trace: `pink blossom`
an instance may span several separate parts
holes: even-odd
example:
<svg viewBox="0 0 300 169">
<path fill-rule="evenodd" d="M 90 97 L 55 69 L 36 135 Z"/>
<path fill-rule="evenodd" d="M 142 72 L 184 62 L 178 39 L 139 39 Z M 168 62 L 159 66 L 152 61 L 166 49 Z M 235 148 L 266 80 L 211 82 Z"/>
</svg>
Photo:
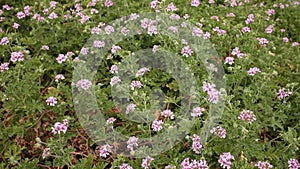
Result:
<svg viewBox="0 0 300 169">
<path fill-rule="evenodd" d="M 200 5 L 200 1 L 198 0 L 191 0 L 191 6 L 196 7 L 198 7 Z"/>
<path fill-rule="evenodd" d="M 163 127 L 161 126 L 163 123 L 163 121 L 161 120 L 154 120 L 152 123 L 152 127 L 151 128 L 155 131 L 159 131 L 163 129 Z"/>
<path fill-rule="evenodd" d="M 181 53 L 182 55 L 188 57 L 192 55 L 193 54 L 193 50 L 188 46 L 186 46 L 182 48 Z"/>
<path fill-rule="evenodd" d="M 250 124 L 255 121 L 256 121 L 256 117 L 255 115 L 252 111 L 248 110 L 244 110 L 240 113 L 240 117 L 239 115 L 238 119 L 246 121 Z"/>
<path fill-rule="evenodd" d="M 110 7 L 114 5 L 113 1 L 111 0 L 106 0 L 104 4 L 106 7 Z"/>
<path fill-rule="evenodd" d="M 222 126 L 216 126 L 218 127 L 214 127 L 214 128 L 210 130 L 210 133 L 212 133 L 216 136 L 220 137 L 221 138 L 226 138 L 226 133 L 227 135 L 225 128 L 220 127 Z"/>
<path fill-rule="evenodd" d="M 148 156 L 142 160 L 142 162 L 141 166 L 145 169 L 149 169 L 149 167 L 151 163 L 151 162 L 155 159 L 149 156 Z"/>
<path fill-rule="evenodd" d="M 9 69 L 9 62 L 5 62 L 1 64 L 0 67 L 0 72 L 3 72 Z"/>
<path fill-rule="evenodd" d="M 101 145 L 99 152 L 100 157 L 104 157 L 105 158 L 109 156 L 110 154 L 111 152 L 112 154 L 112 149 L 113 147 L 107 144 L 102 146 Z"/>
<path fill-rule="evenodd" d="M 134 111 L 136 107 L 136 105 L 132 103 L 130 103 L 126 108 L 126 112 L 125 113 L 127 114 Z"/>
<path fill-rule="evenodd" d="M 251 68 L 250 68 L 247 73 L 249 74 L 247 75 L 254 76 L 256 73 L 261 72 L 259 68 L 255 67 Z"/>
<path fill-rule="evenodd" d="M 122 81 L 120 79 L 118 76 L 115 76 L 111 78 L 110 85 L 113 86 Z"/>
<path fill-rule="evenodd" d="M 202 115 L 205 110 L 205 109 L 200 107 L 196 107 L 192 109 L 192 111 L 191 116 L 194 117 L 200 117 Z"/>
<path fill-rule="evenodd" d="M 171 11 L 174 12 L 172 11 L 177 11 L 177 9 L 173 2 L 172 2 L 167 6 L 166 11 L 169 11 L 167 12 Z"/>
<path fill-rule="evenodd" d="M 260 169 L 270 169 L 274 167 L 269 163 L 267 162 L 259 161 L 254 165 Z"/>
<path fill-rule="evenodd" d="M 224 169 L 225 168 L 230 169 L 231 167 L 231 160 L 234 160 L 234 156 L 229 153 L 231 152 L 225 152 L 227 153 L 223 153 L 222 156 L 221 154 L 219 160 L 218 161 L 221 165 Z"/>
<path fill-rule="evenodd" d="M 232 65 L 234 62 L 234 57 L 226 57 L 225 60 L 224 64 L 225 64 L 229 63 L 227 64 Z"/>
<path fill-rule="evenodd" d="M 46 101 L 47 105 L 51 106 L 55 106 L 57 103 L 57 98 L 56 98 L 52 96 L 48 98 L 47 99 Z"/>
<path fill-rule="evenodd" d="M 127 142 L 127 148 L 131 150 L 132 152 L 135 146 L 136 148 L 138 145 L 138 138 L 134 136 L 133 136 L 129 138 Z"/>
</svg>

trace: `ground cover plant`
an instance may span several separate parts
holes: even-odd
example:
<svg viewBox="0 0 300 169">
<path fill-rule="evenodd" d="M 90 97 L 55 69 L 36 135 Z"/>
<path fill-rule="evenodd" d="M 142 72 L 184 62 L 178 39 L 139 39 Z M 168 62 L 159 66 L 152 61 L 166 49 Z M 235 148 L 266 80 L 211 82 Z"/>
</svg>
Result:
<svg viewBox="0 0 300 169">
<path fill-rule="evenodd" d="M 299 1 L 293 0 L 258 1 L 252 0 L 153 0 L 88 0 L 56 1 L 44 0 L 13 1 L 5 0 L 0 3 L 0 168 L 6 169 L 51 168 L 112 168 L 129 169 L 134 168 L 183 169 L 228 168 L 249 169 L 256 168 L 263 169 L 277 168 L 300 169 L 300 108 L 299 104 L 300 76 L 299 72 L 300 58 L 300 18 Z"/>
</svg>

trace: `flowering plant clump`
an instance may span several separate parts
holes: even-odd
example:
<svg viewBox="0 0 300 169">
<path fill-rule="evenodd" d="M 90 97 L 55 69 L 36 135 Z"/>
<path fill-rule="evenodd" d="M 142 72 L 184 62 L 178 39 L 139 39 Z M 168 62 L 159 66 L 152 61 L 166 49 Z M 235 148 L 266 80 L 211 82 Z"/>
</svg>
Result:
<svg viewBox="0 0 300 169">
<path fill-rule="evenodd" d="M 53 168 L 80 168 L 159 169 L 206 169 L 210 168 L 263 169 L 279 168 L 300 169 L 300 102 L 300 44 L 299 16 L 300 0 L 257 1 L 253 0 L 122 0 L 74 0 L 70 1 L 40 0 L 6 1 L 0 2 L 0 168 L 24 169 Z"/>
</svg>

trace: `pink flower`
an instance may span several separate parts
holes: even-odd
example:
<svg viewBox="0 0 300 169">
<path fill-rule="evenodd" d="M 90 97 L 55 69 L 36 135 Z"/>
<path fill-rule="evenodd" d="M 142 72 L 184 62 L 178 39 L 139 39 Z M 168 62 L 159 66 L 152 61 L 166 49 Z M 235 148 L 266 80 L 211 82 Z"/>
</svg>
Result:
<svg viewBox="0 0 300 169">
<path fill-rule="evenodd" d="M 59 80 L 64 80 L 66 78 L 61 74 L 59 74 L 55 76 L 55 82 L 59 82 Z"/>
<path fill-rule="evenodd" d="M 200 107 L 196 107 L 192 109 L 192 111 L 191 116 L 194 117 L 200 117 L 202 115 L 205 110 L 205 109 Z"/>
<path fill-rule="evenodd" d="M 1 64 L 0 67 L 0 72 L 4 72 L 4 71 L 9 69 L 9 62 L 5 62 Z"/>
<path fill-rule="evenodd" d="M 270 169 L 274 167 L 270 164 L 271 163 L 265 162 L 260 161 L 258 162 L 254 165 L 260 169 Z"/>
<path fill-rule="evenodd" d="M 107 35 L 108 33 L 108 35 L 114 32 L 114 27 L 113 27 L 109 25 L 105 27 L 105 31 Z"/>
<path fill-rule="evenodd" d="M 198 7 L 200 5 L 200 1 L 198 0 L 191 0 L 191 6 L 196 7 Z"/>
<path fill-rule="evenodd" d="M 114 122 L 115 120 L 116 122 L 116 119 L 112 117 L 108 119 L 107 119 L 106 123 L 109 124 L 113 124 Z"/>
<path fill-rule="evenodd" d="M 256 117 L 254 113 L 252 111 L 248 110 L 244 110 L 240 113 L 240 117 L 239 115 L 238 119 L 246 121 L 248 121 L 249 125 L 250 124 L 255 121 L 256 121 Z"/>
<path fill-rule="evenodd" d="M 136 74 L 137 78 L 139 76 L 143 76 L 146 72 L 150 71 L 150 69 L 146 67 L 142 67 L 144 68 L 139 69 Z"/>
<path fill-rule="evenodd" d="M 196 154 L 200 154 L 202 152 L 200 151 L 204 149 L 204 144 L 203 146 L 200 142 L 200 137 L 196 134 L 194 134 L 193 137 L 192 141 L 193 140 L 192 146 L 193 150 Z"/>
<path fill-rule="evenodd" d="M 121 50 L 121 47 L 116 45 L 113 45 L 111 49 L 111 53 L 113 53 L 113 54 L 117 52 L 119 50 Z"/>
<path fill-rule="evenodd" d="M 159 33 L 157 31 L 157 27 L 153 25 L 150 25 L 149 27 L 148 25 L 148 29 L 147 33 L 151 36 L 154 34 L 155 34 Z"/>
<path fill-rule="evenodd" d="M 110 69 L 110 72 L 114 74 L 116 73 L 117 74 L 118 73 L 118 69 L 117 65 L 112 65 Z"/>
<path fill-rule="evenodd" d="M 267 14 L 269 16 L 274 15 L 275 14 L 275 10 L 273 9 L 268 9 Z"/>
<path fill-rule="evenodd" d="M 59 2 L 54 1 L 50 1 L 50 8 L 55 9 L 55 8 L 58 3 Z"/>
<path fill-rule="evenodd" d="M 248 27 L 243 27 L 242 29 L 242 33 L 250 32 L 252 30 Z"/>
<path fill-rule="evenodd" d="M 10 60 L 13 62 L 19 61 L 23 61 L 24 60 L 24 56 L 23 52 L 19 51 L 20 52 L 13 52 L 12 51 Z"/>
<path fill-rule="evenodd" d="M 234 57 L 226 57 L 225 60 L 224 64 L 225 64 L 229 63 L 227 64 L 232 65 L 234 62 Z"/>
<path fill-rule="evenodd" d="M 214 127 L 214 128 L 210 130 L 210 133 L 212 133 L 216 136 L 220 137 L 221 138 L 226 138 L 226 130 L 220 126 L 216 126 L 218 127 Z"/>
<path fill-rule="evenodd" d="M 177 9 L 173 2 L 172 2 L 167 6 L 166 11 L 169 11 L 167 12 L 171 11 L 174 12 L 172 11 L 177 11 Z"/>
<path fill-rule="evenodd" d="M 249 74 L 247 75 L 254 76 L 256 73 L 261 72 L 259 68 L 255 67 L 251 68 L 250 68 L 247 73 Z"/>
<path fill-rule="evenodd" d="M 130 103 L 126 108 L 126 112 L 125 113 L 127 114 L 134 111 L 136 107 L 136 105 L 132 103 Z"/>
<path fill-rule="evenodd" d="M 266 45 L 270 42 L 266 39 L 264 38 L 255 38 L 259 41 L 259 45 L 260 44 L 263 46 L 268 46 Z"/>
<path fill-rule="evenodd" d="M 299 43 L 297 42 L 293 42 L 292 45 L 294 47 L 299 45 Z"/>
<path fill-rule="evenodd" d="M 8 37 L 3 37 L 0 41 L 0 45 L 6 45 L 10 42 L 9 41 Z"/>
<path fill-rule="evenodd" d="M 56 98 L 52 96 L 48 98 L 47 99 L 46 101 L 47 105 L 51 106 L 55 106 L 57 103 L 57 98 Z"/>
<path fill-rule="evenodd" d="M 43 159 L 51 155 L 50 150 L 50 148 L 45 148 L 43 151 L 42 157 Z"/>
<path fill-rule="evenodd" d="M 277 97 L 280 99 L 282 99 L 286 97 L 287 97 L 293 93 L 289 90 L 287 91 L 285 91 L 285 88 L 281 88 L 281 90 L 280 88 L 277 94 Z"/>
<path fill-rule="evenodd" d="M 132 152 L 135 146 L 136 148 L 138 145 L 138 138 L 134 136 L 133 136 L 129 138 L 127 142 L 127 148 L 131 150 Z"/>
<path fill-rule="evenodd" d="M 193 28 L 192 35 L 193 36 L 201 37 L 203 33 L 203 31 L 199 28 Z"/>
<path fill-rule="evenodd" d="M 106 7 L 110 7 L 114 5 L 113 1 L 111 0 L 106 0 L 104 4 Z"/>
<path fill-rule="evenodd" d="M 119 82 L 121 82 L 120 78 L 117 76 L 115 76 L 111 78 L 110 85 L 113 86 L 117 84 Z"/>
<path fill-rule="evenodd" d="M 59 54 L 59 55 L 56 59 L 59 64 L 60 64 L 66 61 L 68 58 L 67 56 L 63 54 Z"/>
<path fill-rule="evenodd" d="M 52 128 L 50 129 L 52 129 L 52 133 L 55 134 L 60 134 L 62 132 L 65 134 L 67 130 L 67 128 L 66 124 L 58 122 L 56 122 Z"/>
<path fill-rule="evenodd" d="M 296 159 L 291 158 L 290 160 L 289 158 L 288 165 L 289 169 L 299 169 L 300 168 L 300 164 L 298 160 Z"/>
<path fill-rule="evenodd" d="M 105 42 L 103 41 L 95 40 L 93 43 L 94 47 L 98 48 L 102 48 L 105 47 Z"/>
<path fill-rule="evenodd" d="M 76 87 L 79 88 L 79 87 L 85 90 L 89 89 L 92 84 L 92 82 L 90 80 L 86 79 L 82 79 L 80 80 L 76 83 Z"/>
<path fill-rule="evenodd" d="M 49 46 L 45 45 L 44 44 L 41 48 L 41 50 L 49 50 Z"/>
<path fill-rule="evenodd" d="M 112 154 L 112 149 L 113 147 L 107 144 L 102 146 L 101 145 L 99 152 L 100 157 L 104 157 L 105 158 L 110 155 L 111 152 Z"/>
<path fill-rule="evenodd" d="M 142 160 L 142 162 L 141 166 L 145 169 L 149 169 L 149 167 L 151 163 L 151 162 L 155 159 L 149 156 L 148 156 Z"/>
<path fill-rule="evenodd" d="M 125 163 L 123 163 L 120 167 L 119 165 L 119 169 L 133 169 L 131 166 Z"/>
<path fill-rule="evenodd" d="M 161 120 L 154 120 L 152 123 L 152 127 L 151 128 L 155 131 L 159 131 L 163 129 L 163 127 L 161 126 L 163 123 L 163 121 Z"/>
<path fill-rule="evenodd" d="M 182 55 L 188 57 L 192 55 L 193 51 L 189 46 L 186 46 L 182 48 L 181 53 Z"/>
<path fill-rule="evenodd" d="M 222 156 L 221 154 L 219 160 L 218 161 L 221 165 L 224 169 L 225 168 L 230 169 L 231 167 L 231 160 L 234 160 L 234 156 L 229 153 L 231 152 L 225 152 L 227 153 L 223 153 Z"/>
<path fill-rule="evenodd" d="M 158 7 L 156 6 L 160 3 L 159 2 L 158 0 L 153 0 L 153 2 L 152 0 L 150 4 L 151 8 L 155 8 L 154 9 Z"/>
<path fill-rule="evenodd" d="M 15 29 L 18 29 L 20 25 L 18 23 L 14 23 L 13 26 Z"/>
<path fill-rule="evenodd" d="M 84 47 L 80 50 L 80 54 L 85 55 L 87 55 L 89 53 L 89 49 Z"/>
<path fill-rule="evenodd" d="M 174 115 L 172 111 L 167 109 L 168 110 L 165 110 L 162 112 L 161 113 L 162 116 L 166 117 L 170 117 L 170 119 L 174 119 Z"/>
<path fill-rule="evenodd" d="M 91 34 L 99 34 L 100 32 L 100 28 L 98 27 L 94 27 L 93 29 L 92 27 Z"/>
<path fill-rule="evenodd" d="M 130 85 L 132 91 L 133 90 L 137 88 L 141 88 L 142 86 L 141 82 L 139 81 L 132 81 Z"/>
<path fill-rule="evenodd" d="M 24 12 L 18 12 L 17 14 L 17 18 L 20 19 L 24 18 L 26 16 Z"/>
<path fill-rule="evenodd" d="M 56 13 L 52 12 L 53 13 L 50 13 L 48 17 L 49 19 L 53 19 L 58 18 L 58 15 Z"/>
<path fill-rule="evenodd" d="M 283 40 L 283 42 L 287 43 L 289 40 L 287 37 L 284 37 Z"/>
<path fill-rule="evenodd" d="M 265 30 L 266 33 L 272 33 L 274 25 L 273 27 L 273 25 L 269 25 Z"/>
</svg>

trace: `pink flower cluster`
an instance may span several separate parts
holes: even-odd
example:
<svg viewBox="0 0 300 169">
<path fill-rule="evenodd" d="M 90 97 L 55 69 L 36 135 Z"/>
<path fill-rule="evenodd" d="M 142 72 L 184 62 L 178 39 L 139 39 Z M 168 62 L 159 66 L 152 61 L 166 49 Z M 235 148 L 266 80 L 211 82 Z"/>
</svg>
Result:
<svg viewBox="0 0 300 169">
<path fill-rule="evenodd" d="M 209 97 L 208 101 L 216 104 L 216 102 L 217 104 L 219 100 L 219 96 L 220 92 L 216 89 L 215 88 L 216 86 L 214 84 L 206 83 L 202 86 L 202 89 L 203 91 L 208 93 Z"/>
<path fill-rule="evenodd" d="M 167 109 L 168 110 L 165 110 L 162 112 L 161 113 L 162 116 L 166 117 L 170 117 L 170 119 L 174 119 L 174 115 L 172 111 Z"/>
<path fill-rule="evenodd" d="M 281 90 L 280 88 L 277 94 L 277 97 L 280 99 L 282 99 L 286 97 L 287 97 L 293 93 L 289 90 L 287 91 L 285 91 L 285 88 L 281 88 Z"/>
<path fill-rule="evenodd" d="M 189 158 L 185 158 L 181 163 L 181 169 L 208 169 L 208 163 L 203 159 L 199 160 L 201 161 L 193 160 L 191 162 Z"/>
<path fill-rule="evenodd" d="M 135 146 L 136 148 L 138 145 L 138 138 L 134 136 L 133 136 L 129 138 L 127 142 L 127 148 L 131 150 L 132 152 Z"/>
<path fill-rule="evenodd" d="M 141 88 L 143 86 L 140 81 L 132 81 L 130 85 L 131 90 L 135 90 L 137 88 Z"/>
<path fill-rule="evenodd" d="M 12 52 L 11 54 L 11 58 L 9 59 L 13 62 L 22 61 L 24 60 L 24 55 L 22 51 L 17 51 L 19 52 Z"/>
<path fill-rule="evenodd" d="M 47 105 L 51 106 L 55 106 L 57 103 L 57 98 L 56 98 L 52 96 L 48 98 L 47 99 L 46 101 Z"/>
<path fill-rule="evenodd" d="M 240 117 L 239 115 L 238 119 L 246 121 L 251 124 L 252 122 L 256 121 L 256 117 L 254 113 L 252 111 L 248 110 L 244 110 L 240 113 Z"/>
<path fill-rule="evenodd" d="M 92 84 L 92 82 L 87 79 L 83 79 L 79 80 L 76 84 L 76 87 L 79 88 L 79 87 L 85 90 L 89 89 Z"/>
<path fill-rule="evenodd" d="M 204 149 L 204 144 L 203 146 L 200 142 L 200 137 L 196 134 L 194 134 L 193 137 L 192 142 L 193 140 L 192 146 L 193 150 L 196 154 L 200 154 L 202 152 L 200 151 Z"/>
<path fill-rule="evenodd" d="M 192 109 L 192 111 L 191 116 L 194 117 L 200 117 L 202 115 L 205 110 L 205 109 L 200 107 L 196 107 Z"/>
<path fill-rule="evenodd" d="M 264 161 L 265 162 L 261 161 L 259 161 L 254 165 L 260 169 L 270 169 L 274 167 L 269 163 Z"/>
<path fill-rule="evenodd" d="M 181 53 L 182 55 L 188 57 L 192 55 L 193 54 L 193 50 L 189 47 L 191 46 L 186 46 L 182 48 Z"/>
<path fill-rule="evenodd" d="M 9 69 L 9 62 L 5 62 L 1 64 L 0 67 L 0 72 L 4 72 L 4 71 Z"/>
<path fill-rule="evenodd" d="M 150 69 L 146 67 L 142 67 L 144 68 L 139 69 L 136 74 L 137 78 L 139 76 L 143 76 L 145 73 L 150 71 Z"/>
<path fill-rule="evenodd" d="M 234 160 L 234 156 L 229 152 L 225 152 L 227 153 L 222 153 L 224 154 L 220 155 L 218 162 L 221 164 L 222 168 L 225 168 L 230 169 L 231 167 L 231 160 Z"/>
<path fill-rule="evenodd" d="M 111 152 L 112 154 L 112 149 L 113 147 L 107 144 L 102 146 L 101 145 L 99 152 L 100 157 L 104 157 L 105 158 L 109 156 L 110 154 Z"/>
<path fill-rule="evenodd" d="M 216 126 L 218 127 L 214 127 L 214 128 L 210 130 L 210 133 L 212 133 L 216 136 L 222 138 L 226 138 L 226 133 L 227 135 L 225 128 L 224 128 L 220 126 Z"/>
<path fill-rule="evenodd" d="M 126 108 L 126 112 L 124 113 L 128 114 L 129 112 L 133 112 L 135 109 L 136 105 L 132 103 L 130 103 Z"/>
<path fill-rule="evenodd" d="M 64 123 L 56 122 L 52 128 L 50 129 L 52 129 L 52 133 L 55 134 L 60 134 L 61 132 L 66 133 L 67 129 L 68 120 L 66 119 L 64 119 L 63 122 Z"/>
<path fill-rule="evenodd" d="M 123 163 L 120 167 L 119 165 L 119 169 L 133 169 L 129 164 Z"/>
<path fill-rule="evenodd" d="M 165 123 L 161 120 L 154 120 L 152 123 L 152 124 L 151 128 L 155 131 L 157 132 L 163 129 L 162 124 Z"/>
<path fill-rule="evenodd" d="M 247 75 L 254 76 L 256 73 L 261 72 L 259 68 L 255 67 L 251 68 L 250 68 L 247 73 L 249 74 Z"/>
<path fill-rule="evenodd" d="M 289 169 L 299 169 L 300 168 L 300 164 L 298 160 L 293 158 L 288 161 L 288 165 Z"/>
<path fill-rule="evenodd" d="M 145 157 L 147 158 L 142 159 L 142 163 L 141 166 L 145 169 L 149 169 L 151 162 L 155 159 L 149 156 Z"/>
</svg>

